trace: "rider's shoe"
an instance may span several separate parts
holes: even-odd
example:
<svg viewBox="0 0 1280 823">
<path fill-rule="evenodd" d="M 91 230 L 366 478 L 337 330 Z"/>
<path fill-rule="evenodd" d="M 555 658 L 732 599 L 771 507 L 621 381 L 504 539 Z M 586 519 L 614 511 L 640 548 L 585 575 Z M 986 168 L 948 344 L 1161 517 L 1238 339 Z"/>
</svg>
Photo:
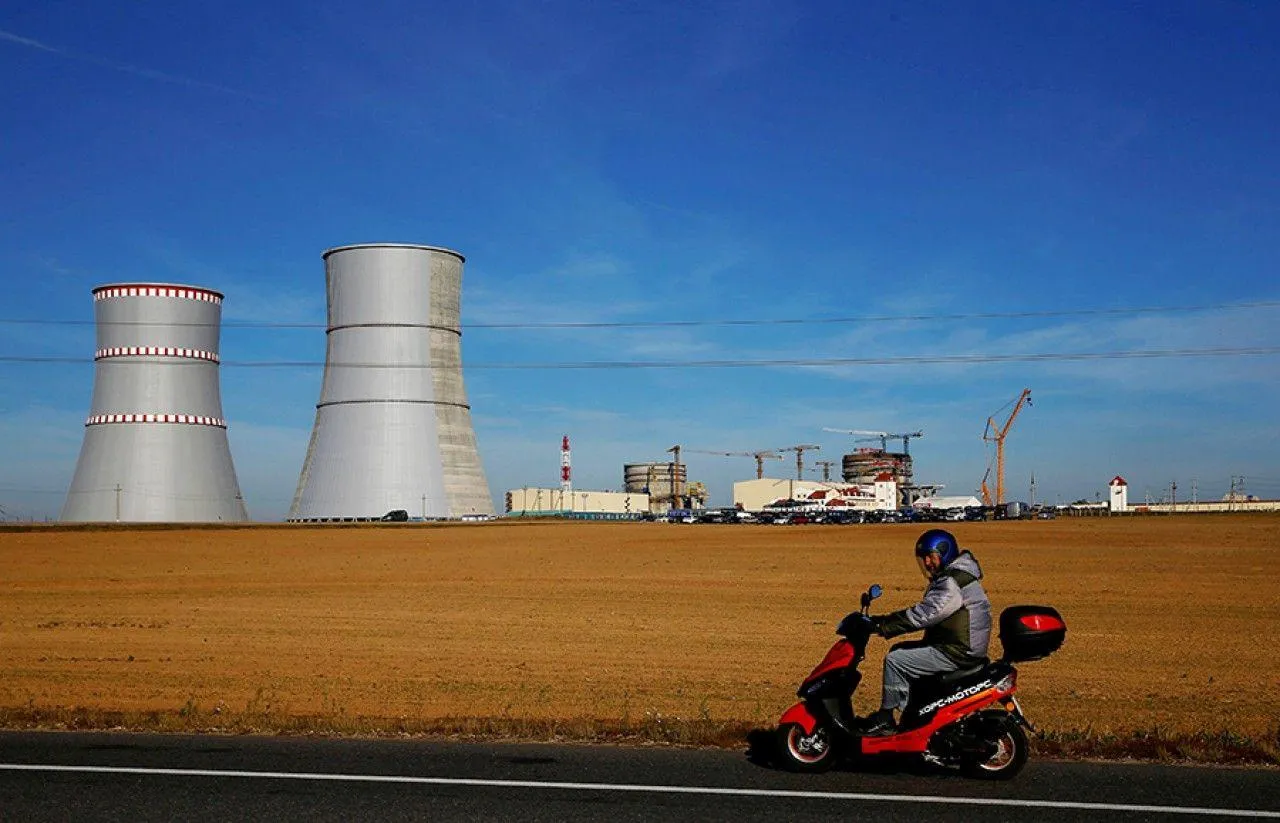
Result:
<svg viewBox="0 0 1280 823">
<path fill-rule="evenodd" d="M 882 709 L 875 712 L 866 718 L 863 734 L 865 736 L 888 736 L 897 733 L 897 728 L 892 709 Z"/>
</svg>

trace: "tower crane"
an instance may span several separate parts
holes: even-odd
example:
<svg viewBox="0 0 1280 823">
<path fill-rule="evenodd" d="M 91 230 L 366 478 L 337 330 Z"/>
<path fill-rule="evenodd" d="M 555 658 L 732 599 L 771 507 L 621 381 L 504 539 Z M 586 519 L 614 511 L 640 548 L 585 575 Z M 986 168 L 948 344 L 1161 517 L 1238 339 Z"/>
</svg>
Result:
<svg viewBox="0 0 1280 823">
<path fill-rule="evenodd" d="M 815 465 L 822 467 L 823 473 L 823 482 L 830 482 L 830 468 L 834 465 L 834 461 L 823 460 L 815 461 Z"/>
<path fill-rule="evenodd" d="M 1015 419 L 1024 406 L 1031 404 L 1031 389 L 1024 388 L 1016 401 L 1011 401 L 1014 407 L 1001 426 L 997 426 L 994 419 L 995 415 L 989 416 L 983 435 L 983 441 L 996 443 L 996 487 L 994 504 L 998 506 L 1004 504 L 1004 478 L 1005 474 L 1004 451 L 1004 442 Z M 988 506 L 992 505 L 992 498 L 986 482 L 987 475 L 984 473 L 981 489 L 984 505 Z M 1008 403 L 1000 411 L 1008 407 Z M 989 475 L 990 466 L 987 471 Z"/>
<path fill-rule="evenodd" d="M 681 445 L 677 444 L 665 450 L 667 452 L 674 453 L 671 476 L 671 485 L 673 501 L 673 508 L 679 509 L 683 509 L 683 499 L 680 489 L 679 481 Z"/>
<path fill-rule="evenodd" d="M 909 439 L 923 437 L 923 431 L 919 431 L 903 433 L 891 433 L 879 431 L 851 430 L 824 428 L 825 431 L 853 435 L 862 435 L 867 436 L 854 441 L 858 442 L 868 442 L 879 440 L 882 451 L 887 451 L 887 440 L 892 439 L 901 439 L 903 443 L 903 454 L 909 454 Z"/>
<path fill-rule="evenodd" d="M 757 472 L 757 479 L 763 479 L 763 461 L 770 458 L 777 459 L 782 459 L 782 455 L 772 450 L 759 451 L 755 452 L 731 452 L 715 451 L 695 449 L 687 449 L 684 451 L 688 452 L 726 456 L 752 457 L 756 460 Z"/>
<path fill-rule="evenodd" d="M 803 463 L 802 456 L 805 450 L 819 450 L 821 446 L 814 444 L 800 444 L 791 446 L 779 448 L 775 450 L 779 452 L 792 451 L 796 452 L 796 458 L 797 480 L 802 479 L 803 469 Z"/>
</svg>

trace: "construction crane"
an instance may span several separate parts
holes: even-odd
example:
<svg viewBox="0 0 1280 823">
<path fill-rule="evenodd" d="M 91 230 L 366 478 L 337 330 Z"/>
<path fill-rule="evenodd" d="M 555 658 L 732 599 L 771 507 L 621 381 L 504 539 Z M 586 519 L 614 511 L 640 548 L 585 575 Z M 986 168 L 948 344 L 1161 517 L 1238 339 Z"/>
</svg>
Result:
<svg viewBox="0 0 1280 823">
<path fill-rule="evenodd" d="M 887 451 L 887 443 L 889 439 L 901 439 L 903 443 L 903 454 L 909 454 L 909 439 L 923 437 L 923 432 L 919 431 L 903 433 L 891 433 L 879 431 L 851 430 L 824 428 L 824 431 L 853 435 L 866 435 L 854 442 L 871 442 L 877 440 L 881 443 L 881 451 Z"/>
<path fill-rule="evenodd" d="M 685 449 L 686 452 L 727 456 L 751 457 L 756 460 L 757 472 L 757 479 L 762 479 L 764 471 L 763 466 L 763 460 L 771 458 L 776 459 L 782 459 L 782 455 L 770 450 L 754 452 L 734 452 L 716 451 L 693 449 Z"/>
<path fill-rule="evenodd" d="M 683 509 L 683 498 L 680 492 L 680 486 L 679 481 L 681 446 L 677 444 L 665 450 L 674 455 L 671 473 L 671 486 L 674 509 Z"/>
<path fill-rule="evenodd" d="M 997 426 L 994 419 L 995 415 L 988 417 L 982 440 L 996 443 L 996 485 L 994 505 L 1004 505 L 1004 480 L 1005 472 L 1004 443 L 1012 424 L 1024 406 L 1031 404 L 1029 388 L 1024 388 L 1016 401 L 1011 401 L 1013 408 L 1001 426 Z M 981 485 L 981 489 L 984 505 L 989 506 L 993 505 L 992 498 L 986 480 L 990 470 L 989 465 Z M 998 413 L 1011 404 L 1006 404 Z"/>
<path fill-rule="evenodd" d="M 774 450 L 779 452 L 792 451 L 796 452 L 796 458 L 797 480 L 802 479 L 803 473 L 803 463 L 802 456 L 805 450 L 819 450 L 821 446 L 814 444 L 801 444 L 793 446 L 783 447 Z"/>
<path fill-rule="evenodd" d="M 830 468 L 834 465 L 834 461 L 821 460 L 819 461 L 815 461 L 815 465 L 822 467 L 823 473 L 823 482 L 830 482 Z"/>
</svg>

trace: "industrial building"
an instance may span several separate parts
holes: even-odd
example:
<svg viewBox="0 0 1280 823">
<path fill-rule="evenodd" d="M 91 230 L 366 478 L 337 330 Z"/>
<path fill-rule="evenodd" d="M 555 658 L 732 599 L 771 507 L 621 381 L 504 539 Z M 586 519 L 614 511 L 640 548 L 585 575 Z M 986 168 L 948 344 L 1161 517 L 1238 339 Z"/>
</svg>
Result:
<svg viewBox="0 0 1280 823">
<path fill-rule="evenodd" d="M 555 516 L 587 519 L 635 519 L 650 511 L 650 500 L 648 495 L 641 493 L 576 490 L 557 487 L 550 488 L 524 487 L 506 492 L 506 515 L 514 517 Z"/>
<path fill-rule="evenodd" d="M 459 252 L 431 246 L 383 243 L 343 246 L 324 251 L 328 307 L 326 366 L 312 434 L 288 518 L 295 522 L 376 519 L 390 511 L 402 510 L 415 517 L 439 519 L 492 515 L 494 511 L 477 446 L 463 381 L 461 358 L 460 298 L 464 258 Z"/>
<path fill-rule="evenodd" d="M 981 501 L 976 495 L 936 495 L 918 499 L 914 504 L 915 508 L 941 510 L 971 508 L 983 506 Z"/>
<path fill-rule="evenodd" d="M 811 480 L 778 479 L 764 478 L 733 483 L 733 504 L 747 511 L 762 511 L 766 506 L 789 500 L 817 509 L 830 507 L 865 510 L 890 510 L 898 508 L 898 486 L 892 475 L 886 472 L 880 474 L 868 485 Z"/>
<path fill-rule="evenodd" d="M 222 294 L 206 288 L 174 284 L 122 283 L 93 288 L 96 330 L 95 372 L 92 399 L 79 458 L 60 519 L 82 522 L 236 522 L 248 519 L 234 470 L 220 398 L 219 347 Z"/>
</svg>

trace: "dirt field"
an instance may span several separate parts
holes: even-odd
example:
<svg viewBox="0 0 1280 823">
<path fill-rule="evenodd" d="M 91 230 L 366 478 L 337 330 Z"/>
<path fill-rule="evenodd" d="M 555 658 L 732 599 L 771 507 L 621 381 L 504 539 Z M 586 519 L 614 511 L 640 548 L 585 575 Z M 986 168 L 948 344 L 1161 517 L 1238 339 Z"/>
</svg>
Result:
<svg viewBox="0 0 1280 823">
<path fill-rule="evenodd" d="M 911 604 L 924 585 L 909 553 L 920 526 L 731 526 L 501 522 L 426 526 L 13 531 L 0 534 L 0 713 L 10 724 L 67 710 L 181 717 L 328 718 L 358 730 L 367 719 L 399 720 L 408 728 L 446 718 L 546 721 L 593 719 L 624 726 L 702 720 L 770 726 L 834 638 L 833 627 L 870 582 L 886 586 L 880 613 Z M 957 524 L 955 532 L 982 562 L 994 606 L 1041 602 L 1059 607 L 1069 626 L 1066 645 L 1052 658 L 1020 666 L 1022 705 L 1033 722 L 1057 733 L 1126 734 L 1147 729 L 1183 733 L 1223 730 L 1274 742 L 1280 722 L 1280 599 L 1275 581 L 1280 517 L 1240 515 Z M 856 706 L 867 712 L 878 699 L 879 664 L 887 644 L 874 640 Z"/>
</svg>

